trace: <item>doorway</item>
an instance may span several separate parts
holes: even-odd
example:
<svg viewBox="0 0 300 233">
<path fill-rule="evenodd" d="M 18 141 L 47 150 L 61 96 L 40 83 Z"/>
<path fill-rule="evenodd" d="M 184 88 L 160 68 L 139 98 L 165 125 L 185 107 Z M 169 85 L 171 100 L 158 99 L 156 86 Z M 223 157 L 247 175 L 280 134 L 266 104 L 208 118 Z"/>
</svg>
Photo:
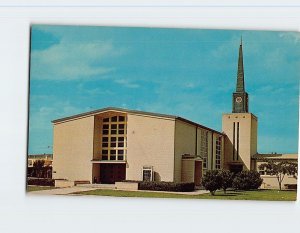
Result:
<svg viewBox="0 0 300 233">
<path fill-rule="evenodd" d="M 100 182 L 106 184 L 112 184 L 116 182 L 125 180 L 126 178 L 126 164 L 112 164 L 106 163 L 108 164 L 101 164 L 100 167 Z"/>
</svg>

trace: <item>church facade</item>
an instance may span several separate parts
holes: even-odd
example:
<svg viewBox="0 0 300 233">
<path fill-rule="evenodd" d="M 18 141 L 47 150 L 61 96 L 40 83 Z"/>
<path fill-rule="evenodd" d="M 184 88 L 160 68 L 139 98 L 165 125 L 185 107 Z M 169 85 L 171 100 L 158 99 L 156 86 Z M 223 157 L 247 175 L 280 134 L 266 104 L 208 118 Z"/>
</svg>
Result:
<svg viewBox="0 0 300 233">
<path fill-rule="evenodd" d="M 259 164 L 267 158 L 273 158 L 297 161 L 298 155 L 278 154 L 262 155 L 257 152 L 257 134 L 258 118 L 248 111 L 249 107 L 248 94 L 245 87 L 242 42 L 239 49 L 238 67 L 236 89 L 232 96 L 232 112 L 223 114 L 222 119 L 222 132 L 207 127 L 178 116 L 169 115 L 139 111 L 110 107 L 59 119 L 52 121 L 53 125 L 53 179 L 63 179 L 76 182 L 97 183 L 113 183 L 124 180 L 141 180 L 183 182 L 195 182 L 196 185 L 200 185 L 202 176 L 207 170 L 215 170 L 226 169 L 236 173 L 243 170 L 258 170 Z M 264 179 L 264 187 L 270 188 L 275 187 L 276 183 L 274 179 L 261 171 L 260 172 Z M 285 183 L 296 183 L 296 179 L 287 179 Z"/>
</svg>

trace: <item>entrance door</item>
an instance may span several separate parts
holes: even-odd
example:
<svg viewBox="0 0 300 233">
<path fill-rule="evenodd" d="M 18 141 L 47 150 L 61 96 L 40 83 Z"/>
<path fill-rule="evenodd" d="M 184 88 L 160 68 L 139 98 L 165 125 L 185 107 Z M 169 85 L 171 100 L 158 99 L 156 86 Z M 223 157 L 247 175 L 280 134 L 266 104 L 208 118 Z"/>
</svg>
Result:
<svg viewBox="0 0 300 233">
<path fill-rule="evenodd" d="M 124 164 L 101 164 L 100 167 L 100 182 L 103 183 L 112 184 L 119 181 L 125 180 L 126 176 L 126 165 Z"/>
<path fill-rule="evenodd" d="M 240 165 L 236 164 L 234 165 L 230 165 L 230 172 L 234 172 L 232 173 L 236 174 L 242 171 L 243 169 L 243 165 Z"/>
<path fill-rule="evenodd" d="M 195 161 L 194 176 L 194 181 L 196 186 L 200 186 L 202 177 L 202 161 Z"/>
</svg>

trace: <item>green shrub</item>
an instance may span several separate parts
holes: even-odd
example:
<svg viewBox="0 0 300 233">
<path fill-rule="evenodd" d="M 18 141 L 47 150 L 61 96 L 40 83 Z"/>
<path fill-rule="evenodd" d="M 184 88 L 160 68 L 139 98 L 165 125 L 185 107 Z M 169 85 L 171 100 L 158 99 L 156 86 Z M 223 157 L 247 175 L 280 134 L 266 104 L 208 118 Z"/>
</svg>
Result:
<svg viewBox="0 0 300 233">
<path fill-rule="evenodd" d="M 219 173 L 221 177 L 221 187 L 219 188 L 222 188 L 225 194 L 227 189 L 232 187 L 233 180 L 234 174 L 228 170 L 221 170 Z"/>
<path fill-rule="evenodd" d="M 55 184 L 55 183 L 54 179 L 42 178 L 27 178 L 27 185 L 31 185 L 44 186 L 54 186 Z"/>
<path fill-rule="evenodd" d="M 212 171 L 207 171 L 205 175 L 203 176 L 202 181 L 202 185 L 203 185 L 205 189 L 210 191 L 211 195 L 214 195 L 216 190 L 220 189 L 222 186 L 222 178 L 221 173 L 217 170 L 210 170 Z"/>
<path fill-rule="evenodd" d="M 261 185 L 263 181 L 263 179 L 261 178 L 259 173 L 255 171 L 241 171 L 240 173 L 236 174 L 235 179 L 234 177 L 233 183 L 232 185 L 234 189 L 241 190 L 245 190 L 258 189 Z"/>
<path fill-rule="evenodd" d="M 141 190 L 145 190 L 164 191 L 185 192 L 187 192 L 194 191 L 195 187 L 195 184 L 193 183 L 184 183 L 166 182 L 152 182 L 140 181 L 138 185 L 138 189 Z"/>
</svg>

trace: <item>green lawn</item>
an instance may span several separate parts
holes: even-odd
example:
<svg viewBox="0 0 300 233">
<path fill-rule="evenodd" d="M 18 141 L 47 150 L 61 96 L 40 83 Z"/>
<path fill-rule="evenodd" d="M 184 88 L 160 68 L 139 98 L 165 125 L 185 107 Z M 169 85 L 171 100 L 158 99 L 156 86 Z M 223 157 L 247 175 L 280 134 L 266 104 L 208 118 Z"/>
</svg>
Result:
<svg viewBox="0 0 300 233">
<path fill-rule="evenodd" d="M 27 187 L 26 191 L 29 192 L 35 191 L 46 190 L 53 189 L 56 187 L 42 186 L 27 186 Z"/>
<path fill-rule="evenodd" d="M 246 191 L 228 191 L 225 195 L 222 191 L 216 192 L 215 196 L 211 196 L 210 194 L 190 195 L 158 192 L 129 191 L 109 190 L 97 189 L 97 190 L 88 191 L 82 192 L 77 192 L 74 194 L 87 195 L 112 196 L 117 197 L 135 197 L 158 198 L 178 198 L 201 199 L 214 199 L 237 200 L 253 200 L 276 201 L 296 201 L 296 191 L 288 191 L 268 190 Z"/>
</svg>

